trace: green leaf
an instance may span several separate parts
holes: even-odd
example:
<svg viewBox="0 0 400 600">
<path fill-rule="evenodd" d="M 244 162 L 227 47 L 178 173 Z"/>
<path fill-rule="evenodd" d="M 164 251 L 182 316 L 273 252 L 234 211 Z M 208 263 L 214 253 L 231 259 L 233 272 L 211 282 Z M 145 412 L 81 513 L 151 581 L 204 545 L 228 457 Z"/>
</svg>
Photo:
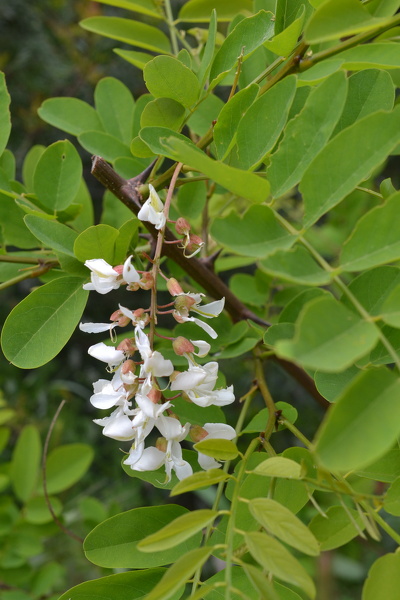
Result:
<svg viewBox="0 0 400 600">
<path fill-rule="evenodd" d="M 216 124 L 214 128 L 214 141 L 218 159 L 223 160 L 231 149 L 236 141 L 236 135 L 239 121 L 254 101 L 257 95 L 259 88 L 255 83 L 237 93 L 225 104 L 220 113 Z"/>
<path fill-rule="evenodd" d="M 310 521 L 309 528 L 319 542 L 321 551 L 328 551 L 343 546 L 357 536 L 365 528 L 360 515 L 356 510 L 349 508 L 346 509 L 341 506 L 330 506 L 326 512 L 326 516 L 318 514 Z"/>
<path fill-rule="evenodd" d="M 207 39 L 201 60 L 201 62 L 197 73 L 199 81 L 200 88 L 203 88 L 207 80 L 211 65 L 212 60 L 214 55 L 216 38 L 217 34 L 217 14 L 214 6 L 212 9 L 208 31 L 207 35 Z"/>
<path fill-rule="evenodd" d="M 275 25 L 275 34 L 271 41 L 267 41 L 264 45 L 266 48 L 277 55 L 286 57 L 293 51 L 297 44 L 299 38 L 301 34 L 305 15 L 305 4 L 301 4 L 297 14 L 297 18 L 282 30 L 279 32 L 279 20 L 278 10 L 276 15 L 277 19 Z M 278 9 L 283 4 L 281 1 L 278 5 Z"/>
<path fill-rule="evenodd" d="M 148 103 L 145 107 L 142 113 L 140 122 L 142 127 L 153 126 L 168 127 L 173 130 L 179 130 L 185 117 L 185 110 L 184 106 L 175 100 L 168 98 L 156 98 L 156 99 Z"/>
<path fill-rule="evenodd" d="M 157 56 L 146 64 L 143 71 L 144 79 L 149 92 L 156 98 L 172 98 L 184 106 L 189 107 L 193 105 L 198 99 L 200 91 L 199 82 L 195 74 L 177 59 L 170 56 Z"/>
<path fill-rule="evenodd" d="M 24 218 L 25 223 L 31 232 L 47 247 L 68 255 L 74 257 L 73 247 L 77 234 L 70 228 L 56 221 L 52 221 L 33 215 L 26 215 Z"/>
<path fill-rule="evenodd" d="M 42 525 L 47 523 L 51 523 L 54 519 L 53 515 L 50 512 L 46 501 L 44 497 L 32 497 L 26 504 L 24 508 L 24 517 L 27 522 L 36 525 Z M 62 509 L 62 504 L 58 498 L 50 496 L 49 500 L 52 506 L 54 512 L 58 517 L 61 513 Z"/>
<path fill-rule="evenodd" d="M 84 263 L 87 259 L 101 258 L 110 264 L 113 264 L 115 249 L 115 244 L 120 232 L 113 227 L 103 224 L 99 224 L 88 228 L 77 237 L 74 244 L 74 253 L 77 259 Z"/>
<path fill-rule="evenodd" d="M 357 475 L 376 481 L 380 481 L 390 483 L 400 476 L 400 451 L 396 442 L 396 446 L 390 450 L 385 455 L 363 469 L 357 470 Z"/>
<path fill-rule="evenodd" d="M 390 22 L 386 19 L 373 18 L 366 8 L 357 0 L 328 0 L 318 7 L 308 23 L 305 30 L 305 38 L 308 43 L 317 43 L 330 40 L 334 40 L 372 29 Z"/>
<path fill-rule="evenodd" d="M 119 56 L 131 64 L 142 70 L 147 63 L 155 57 L 151 54 L 143 52 L 124 50 L 117 48 L 116 47 L 113 51 Z"/>
<path fill-rule="evenodd" d="M 323 148 L 329 139 L 342 112 L 347 92 L 347 81 L 344 72 L 337 72 L 311 91 L 301 112 L 292 120 L 288 124 L 285 130 L 284 136 L 276 152 L 272 155 L 270 165 L 267 171 L 267 176 L 270 181 L 273 195 L 278 197 L 284 194 L 300 181 L 305 171 L 314 158 Z M 328 103 L 330 104 L 330 111 L 325 110 Z"/>
<path fill-rule="evenodd" d="M 265 460 L 256 467 L 253 472 L 255 475 L 259 475 L 271 477 L 294 479 L 301 479 L 301 466 L 296 462 L 290 459 L 283 457 L 273 457 Z"/>
<path fill-rule="evenodd" d="M 213 94 L 208 94 L 206 98 L 199 103 L 196 109 L 187 120 L 187 125 L 196 135 L 203 136 L 212 128 L 212 124 L 219 118 L 219 114 L 221 110 L 225 105 L 223 101 L 217 96 Z"/>
<path fill-rule="evenodd" d="M 309 227 L 350 193 L 359 183 L 367 178 L 373 169 L 381 163 L 400 141 L 400 106 L 390 112 L 379 111 L 360 120 L 341 132 L 326 145 L 313 161 L 306 171 L 299 187 L 303 195 L 305 208 L 305 226 Z"/>
<path fill-rule="evenodd" d="M 181 186 L 178 191 L 177 202 L 177 208 L 180 215 L 187 219 L 194 219 L 200 216 L 207 200 L 207 187 L 205 181 L 191 181 L 187 176 L 185 185 Z"/>
<path fill-rule="evenodd" d="M 317 389 L 322 396 L 330 402 L 336 402 L 337 399 L 342 393 L 347 386 L 361 371 L 355 366 L 352 366 L 340 373 L 326 373 L 319 371 L 315 373 L 314 378 Z"/>
<path fill-rule="evenodd" d="M 173 597 L 174 593 L 178 591 L 191 577 L 196 570 L 201 568 L 213 551 L 213 547 L 201 547 L 192 550 L 186 554 L 182 556 L 170 567 L 161 580 L 146 597 L 146 600 L 167 600 Z"/>
<path fill-rule="evenodd" d="M 399 308 L 400 298 L 400 285 L 398 285 L 389 295 L 386 300 L 383 304 L 382 309 L 382 317 L 385 322 L 389 325 L 393 327 L 400 328 L 400 312 Z"/>
<path fill-rule="evenodd" d="M 310 288 L 302 291 L 286 303 L 282 311 L 279 316 L 278 321 L 279 324 L 284 324 L 288 323 L 292 324 L 296 322 L 304 306 L 312 299 L 328 294 L 327 291 L 320 288 Z"/>
<path fill-rule="evenodd" d="M 3 151 L 3 152 L 0 156 L 0 168 L 5 175 L 9 180 L 14 180 L 16 175 L 16 160 L 14 154 L 8 149 Z"/>
<path fill-rule="evenodd" d="M 11 130 L 11 120 L 9 108 L 10 103 L 11 99 L 7 89 L 4 73 L 0 73 L 0 121 L 1 125 L 0 132 L 0 156 L 2 155 L 8 141 Z"/>
<path fill-rule="evenodd" d="M 205 487 L 227 480 L 231 476 L 220 469 L 208 469 L 210 470 L 197 472 L 181 481 L 173 488 L 170 495 L 173 496 L 177 495 Z"/>
<path fill-rule="evenodd" d="M 224 461 L 229 460 L 234 460 L 238 455 L 238 450 L 235 443 L 229 440 L 225 439 L 211 439 L 207 440 L 203 440 L 193 445 L 195 450 L 213 458 Z"/>
<path fill-rule="evenodd" d="M 349 470 L 361 468 L 377 459 L 390 449 L 400 432 L 400 407 L 397 400 L 400 388 L 400 381 L 393 372 L 384 368 L 368 370 L 362 373 L 352 381 L 332 408 L 317 433 L 315 453 L 322 464 L 330 470 Z M 379 413 L 379 420 L 375 417 Z"/>
<path fill-rule="evenodd" d="M 102 131 L 103 128 L 100 120 L 94 108 L 85 102 L 76 98 L 61 98 L 52 98 L 44 101 L 38 111 L 39 116 L 46 122 L 70 134 L 77 135 L 85 131 L 92 130 Z"/>
<path fill-rule="evenodd" d="M 335 135 L 356 121 L 372 113 L 380 110 L 384 110 L 388 111 L 392 110 L 395 96 L 395 90 L 392 79 L 388 72 L 377 69 L 369 69 L 353 74 L 348 80 L 348 92 L 345 105 L 334 132 Z"/>
<path fill-rule="evenodd" d="M 154 18 L 162 19 L 163 17 L 161 12 L 156 10 L 154 0 L 97 0 L 100 2 L 108 5 L 122 8 L 150 16 Z"/>
<path fill-rule="evenodd" d="M 272 584 L 268 582 L 263 571 L 249 564 L 243 563 L 243 569 L 246 574 L 248 579 L 251 583 L 259 595 L 259 600 L 280 600 L 280 597 L 274 589 Z M 246 587 L 246 591 L 248 591 Z"/>
<path fill-rule="evenodd" d="M 400 59 L 398 51 L 398 44 L 395 42 L 376 42 L 378 43 L 364 44 L 360 45 L 345 51 L 337 55 L 337 58 L 342 61 L 342 68 L 350 70 L 356 70 L 372 68 L 380 68 L 391 69 L 400 67 Z"/>
<path fill-rule="evenodd" d="M 387 491 L 385 495 L 383 504 L 385 511 L 392 515 L 396 516 L 400 516 L 400 476 L 391 484 Z"/>
<path fill-rule="evenodd" d="M 315 587 L 312 580 L 302 565 L 298 562 L 284 546 L 273 537 L 261 532 L 251 532 L 245 534 L 245 540 L 250 553 L 257 562 L 265 569 L 280 579 L 301 588 L 311 598 L 315 598 Z"/>
<path fill-rule="evenodd" d="M 285 125 L 296 90 L 296 79 L 295 75 L 290 75 L 275 85 L 258 99 L 248 110 L 239 123 L 237 131 L 237 143 L 239 160 L 242 168 L 247 169 L 256 167 L 272 149 L 277 141 Z"/>
<path fill-rule="evenodd" d="M 77 193 L 80 186 L 82 174 L 82 164 L 78 153 L 72 144 L 67 140 L 54 143 L 45 150 L 38 161 L 34 175 L 34 189 L 41 203 L 51 210 L 58 211 L 65 209 L 72 203 Z"/>
<path fill-rule="evenodd" d="M 400 283 L 400 268 L 393 266 L 385 265 L 367 271 L 356 277 L 349 285 L 349 289 L 351 292 L 371 316 L 380 316 L 383 311 L 383 307 L 387 299 L 394 290 Z M 353 303 L 344 296 L 341 300 L 345 305 L 354 310 Z"/>
<path fill-rule="evenodd" d="M 27 425 L 22 430 L 15 445 L 11 459 L 10 470 L 10 476 L 13 489 L 18 499 L 25 503 L 30 498 L 35 489 L 39 473 L 41 457 L 41 442 L 39 433 L 37 429 L 34 425 Z"/>
<path fill-rule="evenodd" d="M 13 309 L 7 318 L 2 331 L 1 341 L 3 351 L 7 359 L 15 365 L 21 368 L 30 369 L 41 366 L 55 357 L 68 341 L 81 318 L 87 300 L 88 292 L 82 289 L 83 279 L 69 276 L 56 279 L 36 289 Z"/>
<path fill-rule="evenodd" d="M 173 547 L 181 543 L 200 531 L 212 523 L 218 515 L 217 511 L 206 509 L 192 511 L 177 518 L 167 525 L 152 535 L 148 536 L 138 543 L 138 549 L 144 552 L 149 552 L 165 550 Z"/>
<path fill-rule="evenodd" d="M 103 567 L 112 568 L 146 568 L 168 564 L 177 560 L 180 556 L 184 555 L 193 548 L 198 546 L 201 536 L 197 535 L 173 548 L 150 553 L 143 553 L 137 548 L 137 544 L 144 538 L 156 532 L 161 528 L 167 525 L 176 518 L 188 513 L 187 509 L 177 505 L 165 504 L 167 505 L 133 509 L 119 514 L 108 519 L 94 528 L 85 539 L 84 546 L 85 556 L 93 563 Z"/>
<path fill-rule="evenodd" d="M 271 12 L 261 11 L 255 15 L 242 20 L 235 27 L 225 40 L 216 55 L 212 64 L 210 74 L 210 88 L 214 88 L 237 63 L 239 57 L 243 50 L 243 62 L 259 47 L 273 35 L 274 27 L 273 16 Z M 214 3 L 213 8 L 217 8 L 217 14 L 219 15 L 218 7 Z"/>
<path fill-rule="evenodd" d="M 135 106 L 132 95 L 128 88 L 120 81 L 112 77 L 107 77 L 100 80 L 96 86 L 94 95 L 96 110 L 105 131 L 114 137 L 129 145 L 132 137 L 133 117 Z"/>
<path fill-rule="evenodd" d="M 81 479 L 88 469 L 94 458 L 94 450 L 88 444 L 77 443 L 59 446 L 50 452 L 47 458 L 46 467 L 46 476 L 47 490 L 49 494 L 55 494 L 64 491 Z"/>
<path fill-rule="evenodd" d="M 70 589 L 61 596 L 58 600 L 91 600 L 103 598 L 109 600 L 143 600 L 144 596 L 151 591 L 165 573 L 165 569 L 156 568 L 150 569 L 133 571 L 120 573 L 84 582 Z M 176 594 L 175 599 L 177 600 L 179 596 Z"/>
<path fill-rule="evenodd" d="M 400 231 L 397 227 L 398 204 L 400 199 L 400 191 L 387 199 L 385 204 L 376 207 L 360 218 L 350 237 L 345 243 L 342 251 L 340 268 L 344 271 L 359 271 L 400 259 Z"/>
<path fill-rule="evenodd" d="M 250 512 L 259 523 L 272 534 L 287 544 L 306 554 L 313 556 L 317 556 L 320 552 L 318 543 L 315 537 L 304 523 L 289 510 L 278 502 L 269 498 L 255 498 L 250 501 L 249 506 Z"/>
<path fill-rule="evenodd" d="M 268 409 L 264 408 L 255 415 L 248 424 L 242 431 L 241 434 L 248 433 L 255 433 L 260 432 L 265 430 L 268 420 Z M 297 419 L 298 415 L 297 409 L 288 403 L 281 401 L 275 403 L 276 411 L 282 411 L 282 416 L 290 422 L 295 423 Z M 286 427 L 279 424 L 279 429 L 283 429 Z"/>
<path fill-rule="evenodd" d="M 307 285 L 314 285 L 318 286 L 330 283 L 332 274 L 322 269 L 306 249 L 301 246 L 297 246 L 289 250 L 279 250 L 261 261 L 260 268 L 270 275 L 292 282 Z"/>
<path fill-rule="evenodd" d="M 84 29 L 100 35 L 142 48 L 164 54 L 168 54 L 171 52 L 170 43 L 166 35 L 157 28 L 137 21 L 118 17 L 108 17 L 101 16 L 97 17 L 89 17 L 80 22 L 80 26 Z"/>
<path fill-rule="evenodd" d="M 78 140 L 82 147 L 90 153 L 102 156 L 106 160 L 113 163 L 117 158 L 125 156 L 127 157 L 131 157 L 131 152 L 129 146 L 124 143 L 117 138 L 107 133 L 100 131 L 87 131 L 78 135 Z"/>
<path fill-rule="evenodd" d="M 145 128 L 140 131 L 140 136 L 156 154 L 160 144 L 163 149 L 162 154 L 198 170 L 214 181 L 227 189 L 233 193 L 250 200 L 254 202 L 261 202 L 266 200 L 269 194 L 269 185 L 267 181 L 252 173 L 249 173 L 214 160 L 209 157 L 203 152 L 195 147 L 192 142 L 177 134 L 171 137 L 171 131 L 163 128 Z M 168 135 L 164 139 L 163 134 Z"/>
<path fill-rule="evenodd" d="M 276 4 L 276 11 L 275 34 L 279 34 L 288 28 L 298 18 L 303 6 L 306 12 L 305 15 L 307 21 L 309 14 L 313 12 L 311 7 L 307 1 L 303 0 L 280 0 Z"/>
<path fill-rule="evenodd" d="M 251 0 L 232 0 L 228 3 L 224 0 L 188 0 L 182 7 L 179 13 L 179 20 L 189 22 L 207 22 L 211 19 L 210 15 L 213 9 L 216 9 L 218 21 L 230 21 L 240 13 L 253 13 L 253 5 Z"/>
<path fill-rule="evenodd" d="M 362 600 L 375 600 L 380 597 L 386 600 L 397 600 L 400 583 L 400 554 L 396 552 L 382 556 L 375 561 L 370 569 L 362 591 Z"/>
<path fill-rule="evenodd" d="M 377 327 L 373 324 L 364 320 L 331 297 L 320 297 L 311 301 L 304 307 L 296 324 L 296 334 L 293 340 L 287 340 L 277 341 L 276 350 L 279 356 L 298 362 L 307 367 L 329 372 L 341 371 L 349 367 L 358 359 L 374 347 L 378 340 L 379 334 Z"/>
<path fill-rule="evenodd" d="M 215 219 L 211 227 L 211 234 L 216 241 L 235 253 L 258 258 L 271 254 L 279 249 L 287 249 L 291 247 L 296 240 L 296 237 L 291 235 L 280 225 L 275 216 L 273 211 L 267 206 L 253 206 L 248 209 L 242 218 L 235 212 L 231 212 L 228 216 Z"/>
</svg>

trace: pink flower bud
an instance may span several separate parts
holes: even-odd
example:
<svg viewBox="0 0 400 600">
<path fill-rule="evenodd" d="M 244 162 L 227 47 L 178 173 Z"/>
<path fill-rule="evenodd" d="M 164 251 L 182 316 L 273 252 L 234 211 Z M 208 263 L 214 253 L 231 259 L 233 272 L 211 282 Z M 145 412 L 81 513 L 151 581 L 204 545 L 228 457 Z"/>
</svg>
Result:
<svg viewBox="0 0 400 600">
<path fill-rule="evenodd" d="M 198 425 L 194 425 L 190 427 L 189 435 L 190 439 L 194 442 L 198 442 L 202 440 L 206 437 L 208 436 L 208 432 L 202 427 Z"/>
<path fill-rule="evenodd" d="M 148 272 L 144 272 L 139 282 L 139 284 L 140 288 L 144 290 L 150 290 L 154 285 L 154 279 L 152 273 Z"/>
<path fill-rule="evenodd" d="M 117 323 L 118 326 L 123 327 L 127 326 L 130 322 L 130 319 L 122 313 L 122 311 L 118 309 L 118 310 L 114 311 L 110 317 L 110 321 Z"/>
<path fill-rule="evenodd" d="M 121 366 L 121 375 L 126 376 L 124 375 L 128 375 L 131 373 L 135 374 L 136 369 L 136 365 L 134 361 L 130 359 L 127 359 Z"/>
<path fill-rule="evenodd" d="M 115 271 L 120 275 L 122 275 L 124 265 L 118 265 L 113 267 L 114 271 Z"/>
<path fill-rule="evenodd" d="M 181 336 L 179 336 L 174 340 L 172 344 L 174 352 L 178 355 L 181 356 L 185 354 L 193 353 L 195 349 L 193 344 L 187 339 Z"/>
<path fill-rule="evenodd" d="M 183 294 L 183 290 L 178 282 L 175 278 L 169 278 L 167 282 L 167 288 L 169 292 L 172 296 L 178 296 L 179 294 Z"/>
<path fill-rule="evenodd" d="M 158 404 L 161 398 L 161 391 L 155 388 L 152 388 L 148 394 L 147 393 L 147 397 L 155 404 Z"/>
<path fill-rule="evenodd" d="M 123 351 L 126 356 L 130 356 L 134 354 L 134 353 L 137 349 L 134 343 L 134 338 L 125 338 L 125 339 L 121 341 L 119 345 L 117 346 L 117 350 Z"/>
<path fill-rule="evenodd" d="M 188 234 L 191 228 L 191 227 L 187 220 L 182 217 L 180 217 L 176 222 L 175 226 L 176 232 L 180 235 L 184 235 Z"/>
<path fill-rule="evenodd" d="M 145 312 L 144 308 L 140 308 L 133 311 L 134 318 L 135 318 L 133 322 L 135 323 L 139 323 L 139 322 L 145 326 L 150 322 L 150 318 L 149 314 Z"/>
<path fill-rule="evenodd" d="M 157 449 L 165 453 L 167 450 L 167 441 L 164 437 L 160 437 L 156 440 L 156 444 L 155 445 Z"/>
</svg>

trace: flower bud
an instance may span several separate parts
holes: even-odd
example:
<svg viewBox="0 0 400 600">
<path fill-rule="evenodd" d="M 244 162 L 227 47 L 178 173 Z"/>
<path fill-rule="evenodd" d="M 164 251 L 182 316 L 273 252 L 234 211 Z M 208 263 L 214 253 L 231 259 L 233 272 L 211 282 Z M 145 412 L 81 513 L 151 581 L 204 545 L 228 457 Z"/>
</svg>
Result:
<svg viewBox="0 0 400 600">
<path fill-rule="evenodd" d="M 155 388 L 152 388 L 148 394 L 147 393 L 147 397 L 155 404 L 158 404 L 161 398 L 161 391 Z"/>
<path fill-rule="evenodd" d="M 180 235 L 186 235 L 190 232 L 191 227 L 187 220 L 182 217 L 180 217 L 176 222 L 175 226 L 176 232 Z"/>
<path fill-rule="evenodd" d="M 133 355 L 137 348 L 136 347 L 134 343 L 134 338 L 125 338 L 125 339 L 121 341 L 119 345 L 117 346 L 117 350 L 123 351 L 126 356 L 130 356 Z"/>
<path fill-rule="evenodd" d="M 167 441 L 164 437 L 160 437 L 156 440 L 156 444 L 155 445 L 157 449 L 165 453 L 167 450 Z"/>
<path fill-rule="evenodd" d="M 120 275 L 122 275 L 123 271 L 124 265 L 116 265 L 118 266 L 114 266 L 113 269 L 115 271 Z"/>
<path fill-rule="evenodd" d="M 127 384 L 131 384 L 135 381 L 136 377 L 135 373 L 136 369 L 136 365 L 134 361 L 130 359 L 127 359 L 121 366 L 121 378 L 123 382 Z"/>
<path fill-rule="evenodd" d="M 196 304 L 196 303 L 195 299 L 190 296 L 184 295 L 179 295 L 175 300 L 174 304 L 175 310 L 181 313 L 185 316 L 189 313 L 188 312 L 192 306 Z"/>
<path fill-rule="evenodd" d="M 179 336 L 174 340 L 172 344 L 174 352 L 179 356 L 181 356 L 185 354 L 193 353 L 195 349 L 194 345 L 187 339 L 181 336 Z"/>
<path fill-rule="evenodd" d="M 167 288 L 169 292 L 172 296 L 178 296 L 179 294 L 183 294 L 183 290 L 178 282 L 175 278 L 169 278 L 167 282 Z"/>
<path fill-rule="evenodd" d="M 139 284 L 140 288 L 144 290 L 149 290 L 154 287 L 154 280 L 153 276 L 151 272 L 144 272 L 139 282 Z"/>
<path fill-rule="evenodd" d="M 130 322 L 130 319 L 122 313 L 122 311 L 118 309 L 118 310 L 114 311 L 110 317 L 110 321 L 111 321 L 117 324 L 118 326 L 123 327 L 127 326 Z"/>
<path fill-rule="evenodd" d="M 202 440 L 206 437 L 208 436 L 208 432 L 202 427 L 198 425 L 194 425 L 190 427 L 189 435 L 190 439 L 194 442 L 198 442 Z"/>
<path fill-rule="evenodd" d="M 134 318 L 133 323 L 144 327 L 149 323 L 150 319 L 149 313 L 148 315 L 143 308 L 140 308 L 133 311 Z"/>
</svg>

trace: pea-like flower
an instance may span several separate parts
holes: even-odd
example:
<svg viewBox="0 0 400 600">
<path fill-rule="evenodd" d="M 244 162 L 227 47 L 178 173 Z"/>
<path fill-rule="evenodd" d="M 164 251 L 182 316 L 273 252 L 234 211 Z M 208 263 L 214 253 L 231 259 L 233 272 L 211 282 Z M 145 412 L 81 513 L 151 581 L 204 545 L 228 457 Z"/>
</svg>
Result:
<svg viewBox="0 0 400 600">
<path fill-rule="evenodd" d="M 84 264 L 91 270 L 91 282 L 83 285 L 83 289 L 88 290 L 94 290 L 101 294 L 105 294 L 115 289 L 119 288 L 121 284 L 126 283 L 128 284 L 140 281 L 140 276 L 132 265 L 131 260 L 132 256 L 127 258 L 124 264 L 116 267 L 113 267 L 103 259 L 94 259 L 86 260 Z"/>
<path fill-rule="evenodd" d="M 139 220 L 143 221 L 147 221 L 153 224 L 157 230 L 161 230 L 164 226 L 166 222 L 166 218 L 164 214 L 164 206 L 155 189 L 150 183 L 149 188 L 150 193 L 148 198 L 142 206 L 137 216 Z"/>
<path fill-rule="evenodd" d="M 195 364 L 189 363 L 189 369 L 178 374 L 171 383 L 171 391 L 184 391 L 189 399 L 195 404 L 202 407 L 206 407 L 211 405 L 222 406 L 233 403 L 235 399 L 232 386 L 224 389 L 214 390 L 218 375 L 218 363 L 213 361 L 202 366 Z"/>
</svg>

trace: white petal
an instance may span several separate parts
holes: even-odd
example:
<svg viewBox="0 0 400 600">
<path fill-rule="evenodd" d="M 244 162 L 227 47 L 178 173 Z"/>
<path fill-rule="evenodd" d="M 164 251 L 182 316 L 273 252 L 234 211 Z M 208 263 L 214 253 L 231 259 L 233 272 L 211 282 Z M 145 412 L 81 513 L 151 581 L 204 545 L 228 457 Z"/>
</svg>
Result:
<svg viewBox="0 0 400 600">
<path fill-rule="evenodd" d="M 117 366 L 124 360 L 125 356 L 123 352 L 115 349 L 113 346 L 108 346 L 102 342 L 89 347 L 88 351 L 89 355 L 90 355 L 97 359 L 107 363 L 111 366 Z"/>
<path fill-rule="evenodd" d="M 218 335 L 214 329 L 209 325 L 201 320 L 194 317 L 183 317 L 183 321 L 191 321 L 195 323 L 205 331 L 205 332 L 209 334 L 211 338 L 215 339 L 219 336 Z"/>
<path fill-rule="evenodd" d="M 172 362 L 168 359 L 166 359 L 162 356 L 160 352 L 154 351 L 151 356 L 145 359 L 144 366 L 145 370 L 150 373 L 157 377 L 169 376 L 173 373 L 174 369 Z"/>
<path fill-rule="evenodd" d="M 226 439 L 231 440 L 236 437 L 236 432 L 234 428 L 227 424 L 221 423 L 207 423 L 202 426 L 207 432 L 207 439 Z"/>
<path fill-rule="evenodd" d="M 149 447 L 144 449 L 140 459 L 130 467 L 134 470 L 141 471 L 149 471 L 156 470 L 164 464 L 166 455 L 156 447 Z"/>
<path fill-rule="evenodd" d="M 221 464 L 215 460 L 215 459 L 204 454 L 199 452 L 198 455 L 198 462 L 202 469 L 207 470 L 214 468 L 220 468 Z"/>
<path fill-rule="evenodd" d="M 93 272 L 97 274 L 100 277 L 118 277 L 118 272 L 114 270 L 112 266 L 108 264 L 105 260 L 101 259 L 89 259 L 91 260 L 86 260 L 84 264 Z"/>
<path fill-rule="evenodd" d="M 129 256 L 126 260 L 123 267 L 123 274 L 122 272 L 123 280 L 127 283 L 134 283 L 139 281 L 141 277 L 137 272 L 133 265 L 131 264 L 131 260 L 132 256 Z"/>
<path fill-rule="evenodd" d="M 79 329 L 84 332 L 91 333 L 98 333 L 107 331 L 111 330 L 118 325 L 115 323 L 80 323 L 79 325 Z"/>
<path fill-rule="evenodd" d="M 153 209 L 158 212 L 159 212 L 163 211 L 164 207 L 163 203 L 153 185 L 149 184 L 149 200 Z"/>
<path fill-rule="evenodd" d="M 205 341 L 201 340 L 197 340 L 197 341 L 190 340 L 192 344 L 196 346 L 198 348 L 198 352 L 193 354 L 199 357 L 203 357 L 207 355 L 211 347 L 209 343 Z"/>
<path fill-rule="evenodd" d="M 150 343 L 147 335 L 142 331 L 140 327 L 135 327 L 135 342 L 143 360 L 149 357 L 151 353 Z"/>
<path fill-rule="evenodd" d="M 224 307 L 225 302 L 225 298 L 220 299 L 222 300 L 215 301 L 205 305 L 199 307 L 199 306 L 194 307 L 190 309 L 207 318 L 217 317 L 222 311 Z"/>
<path fill-rule="evenodd" d="M 132 427 L 132 423 L 128 416 L 121 414 L 114 414 L 109 417 L 105 419 L 98 420 L 94 420 L 94 422 L 100 425 L 104 425 L 103 431 L 103 435 L 119 441 L 125 441 L 130 440 L 134 438 L 135 433 Z M 107 423 L 104 423 L 107 419 Z"/>
<path fill-rule="evenodd" d="M 195 388 L 202 383 L 205 379 L 207 375 L 206 371 L 200 367 L 195 367 L 189 370 L 178 374 L 174 380 L 171 384 L 171 391 L 181 390 L 184 391 L 190 390 Z"/>
</svg>

